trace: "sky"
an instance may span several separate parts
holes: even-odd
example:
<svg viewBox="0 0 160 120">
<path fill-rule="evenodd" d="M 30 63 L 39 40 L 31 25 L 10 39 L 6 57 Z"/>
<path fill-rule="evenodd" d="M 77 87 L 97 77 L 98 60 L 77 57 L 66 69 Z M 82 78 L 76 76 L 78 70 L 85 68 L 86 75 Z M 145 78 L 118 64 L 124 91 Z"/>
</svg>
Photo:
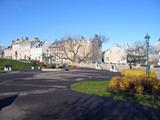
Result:
<svg viewBox="0 0 160 120">
<path fill-rule="evenodd" d="M 0 45 L 6 46 L 10 45 L 12 40 L 16 40 L 17 38 L 21 38 L 27 36 L 31 39 L 38 37 L 42 40 L 48 40 L 52 42 L 56 39 L 68 35 L 82 35 L 88 38 L 93 36 L 95 34 L 99 34 L 104 35 L 110 39 L 103 44 L 103 50 L 107 49 L 113 45 L 111 44 L 117 43 L 122 45 L 126 43 L 132 44 L 135 41 L 145 41 L 144 37 L 147 33 L 151 36 L 150 41 L 151 45 L 156 45 L 157 41 L 160 37 L 160 0 L 0 0 Z"/>
</svg>

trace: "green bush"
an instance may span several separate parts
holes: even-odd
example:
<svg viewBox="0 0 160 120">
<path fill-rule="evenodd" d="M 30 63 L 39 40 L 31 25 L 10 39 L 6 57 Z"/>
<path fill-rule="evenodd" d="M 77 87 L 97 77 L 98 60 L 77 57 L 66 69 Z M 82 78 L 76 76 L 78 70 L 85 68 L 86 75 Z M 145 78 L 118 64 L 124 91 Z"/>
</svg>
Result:
<svg viewBox="0 0 160 120">
<path fill-rule="evenodd" d="M 45 63 L 38 60 L 32 60 L 31 62 L 33 66 L 36 66 L 42 68 L 46 67 Z"/>
<path fill-rule="evenodd" d="M 142 77 L 146 77 L 146 70 L 144 69 L 125 69 L 127 70 L 123 70 L 121 74 L 126 77 L 136 77 L 137 78 Z M 155 70 L 151 70 L 150 73 L 150 77 L 152 78 L 156 78 L 156 74 Z"/>
<path fill-rule="evenodd" d="M 56 68 L 56 64 L 51 64 L 50 67 L 52 68 Z"/>
</svg>

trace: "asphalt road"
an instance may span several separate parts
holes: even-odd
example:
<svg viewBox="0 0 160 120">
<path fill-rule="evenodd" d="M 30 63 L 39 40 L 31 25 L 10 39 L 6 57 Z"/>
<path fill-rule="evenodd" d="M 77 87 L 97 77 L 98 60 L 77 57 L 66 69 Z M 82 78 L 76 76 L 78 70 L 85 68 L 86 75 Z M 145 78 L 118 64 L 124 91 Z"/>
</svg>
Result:
<svg viewBox="0 0 160 120">
<path fill-rule="evenodd" d="M 109 80 L 113 76 L 118 75 L 118 73 L 112 73 L 107 71 L 103 71 L 90 69 L 74 69 L 69 71 L 49 72 L 27 71 L 15 72 L 4 74 L 0 74 L 0 120 L 160 120 L 160 110 L 155 109 L 143 106 L 138 104 L 122 101 L 114 100 L 108 97 L 104 97 L 89 95 L 84 94 L 73 91 L 70 89 L 70 85 L 73 83 L 86 80 Z"/>
</svg>

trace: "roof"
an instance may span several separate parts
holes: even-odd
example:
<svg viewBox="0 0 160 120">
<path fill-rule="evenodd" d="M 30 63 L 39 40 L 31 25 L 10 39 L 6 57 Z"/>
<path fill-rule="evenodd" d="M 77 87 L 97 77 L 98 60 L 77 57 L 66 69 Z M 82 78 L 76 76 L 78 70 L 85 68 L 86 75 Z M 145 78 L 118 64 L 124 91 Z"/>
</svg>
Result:
<svg viewBox="0 0 160 120">
<path fill-rule="evenodd" d="M 43 41 L 37 40 L 33 40 L 35 41 L 31 41 L 31 48 L 39 48 L 43 47 L 43 46 L 45 42 Z"/>
</svg>

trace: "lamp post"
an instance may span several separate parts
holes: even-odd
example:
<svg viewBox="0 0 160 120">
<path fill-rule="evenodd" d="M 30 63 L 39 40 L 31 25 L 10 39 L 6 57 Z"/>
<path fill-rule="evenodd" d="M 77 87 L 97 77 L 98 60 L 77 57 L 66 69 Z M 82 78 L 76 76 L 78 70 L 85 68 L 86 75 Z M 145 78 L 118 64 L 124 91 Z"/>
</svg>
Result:
<svg viewBox="0 0 160 120">
<path fill-rule="evenodd" d="M 150 36 L 148 34 L 145 36 L 146 42 L 146 58 L 147 60 L 146 71 L 147 81 L 149 79 L 150 71 L 149 58 L 149 42 Z"/>
</svg>

